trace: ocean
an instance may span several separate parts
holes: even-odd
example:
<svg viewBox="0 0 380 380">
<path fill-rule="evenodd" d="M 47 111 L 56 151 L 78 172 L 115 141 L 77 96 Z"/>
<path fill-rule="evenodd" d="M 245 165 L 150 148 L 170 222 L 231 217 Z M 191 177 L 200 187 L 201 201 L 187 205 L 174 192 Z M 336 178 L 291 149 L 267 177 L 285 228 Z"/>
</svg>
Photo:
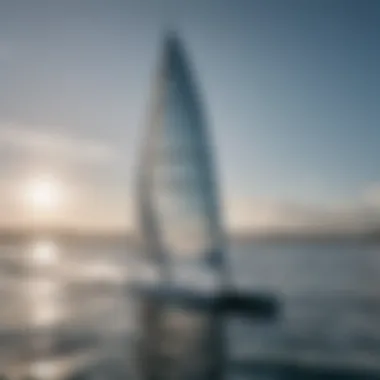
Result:
<svg viewBox="0 0 380 380">
<path fill-rule="evenodd" d="M 134 308 L 127 291 L 129 280 L 136 276 L 140 267 L 132 248 L 119 243 L 112 244 L 61 242 L 45 239 L 38 239 L 29 242 L 2 244 L 0 250 L 0 375 L 12 379 L 21 379 L 27 376 L 37 379 L 122 379 L 129 375 L 129 360 L 133 347 L 131 340 L 135 327 Z M 235 318 L 227 322 L 228 354 L 238 373 L 230 378 L 249 378 L 239 368 L 251 373 L 257 368 L 267 367 L 259 378 L 271 379 L 294 378 L 269 369 L 280 364 L 283 368 L 291 363 L 300 369 L 305 367 L 324 368 L 347 375 L 361 373 L 354 378 L 366 378 L 364 374 L 380 373 L 380 254 L 380 246 L 348 243 L 243 243 L 232 242 L 228 254 L 236 288 L 263 292 L 276 296 L 280 305 L 280 312 L 276 321 L 257 321 Z"/>
</svg>

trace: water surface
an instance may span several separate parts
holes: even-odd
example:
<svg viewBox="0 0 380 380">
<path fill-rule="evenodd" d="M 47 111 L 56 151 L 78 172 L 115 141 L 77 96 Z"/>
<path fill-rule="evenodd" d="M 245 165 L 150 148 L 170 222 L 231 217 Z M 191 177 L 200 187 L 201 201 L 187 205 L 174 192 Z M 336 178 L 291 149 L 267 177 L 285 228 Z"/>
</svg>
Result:
<svg viewBox="0 0 380 380">
<path fill-rule="evenodd" d="M 64 379 L 74 372 L 87 371 L 90 367 L 95 372 L 106 371 L 108 378 L 123 378 L 128 371 L 128 358 L 130 354 L 130 337 L 134 330 L 133 311 L 125 286 L 139 268 L 131 249 L 120 244 L 101 245 L 65 243 L 43 239 L 24 243 L 2 245 L 0 249 L 0 337 L 0 369 L 8 375 L 21 376 L 29 374 L 42 379 Z M 345 244 L 234 244 L 230 248 L 230 261 L 237 287 L 271 292 L 280 298 L 282 307 L 280 318 L 276 323 L 255 322 L 235 319 L 228 322 L 228 348 L 231 359 L 245 363 L 248 358 L 263 363 L 270 358 L 277 360 L 294 359 L 317 366 L 323 364 L 333 367 L 346 367 L 350 370 L 379 368 L 378 359 L 380 352 L 380 250 L 377 246 Z M 192 273 L 191 280 L 197 283 L 203 271 Z"/>
</svg>

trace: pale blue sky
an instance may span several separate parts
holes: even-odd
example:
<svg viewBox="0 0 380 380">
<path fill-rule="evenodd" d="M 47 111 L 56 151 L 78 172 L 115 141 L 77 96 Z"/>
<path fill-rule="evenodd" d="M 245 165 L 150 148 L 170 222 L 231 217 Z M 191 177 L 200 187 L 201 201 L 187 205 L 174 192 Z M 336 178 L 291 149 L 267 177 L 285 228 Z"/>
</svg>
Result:
<svg viewBox="0 0 380 380">
<path fill-rule="evenodd" d="M 152 76 L 157 62 L 161 40 L 166 28 L 174 26 L 182 37 L 195 67 L 215 142 L 228 223 L 235 227 L 278 224 L 289 222 L 327 224 L 333 220 L 359 220 L 363 223 L 373 219 L 373 210 L 380 202 L 380 125 L 380 52 L 378 40 L 380 33 L 380 3 L 375 0 L 260 0 L 176 0 L 170 1 L 144 0 L 3 0 L 0 4 L 0 180 L 1 187 L 0 221 L 31 222 L 27 209 L 18 206 L 15 189 L 39 173 L 56 176 L 66 189 L 68 201 L 63 220 L 77 223 L 80 214 L 80 225 L 132 226 L 132 208 L 133 166 L 144 121 Z"/>
</svg>

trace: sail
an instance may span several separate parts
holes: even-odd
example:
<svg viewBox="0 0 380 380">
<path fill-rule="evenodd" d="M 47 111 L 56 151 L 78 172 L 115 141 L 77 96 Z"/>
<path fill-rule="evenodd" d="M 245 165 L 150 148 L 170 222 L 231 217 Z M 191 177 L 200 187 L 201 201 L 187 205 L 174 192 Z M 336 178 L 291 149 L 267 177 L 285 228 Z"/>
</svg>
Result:
<svg viewBox="0 0 380 380">
<path fill-rule="evenodd" d="M 204 268 L 217 289 L 226 284 L 225 264 L 223 256 L 223 233 L 220 220 L 218 198 L 211 145 L 199 94 L 184 49 L 176 35 L 170 33 L 166 38 L 159 68 L 155 79 L 138 172 L 138 201 L 141 233 L 145 251 L 150 261 L 156 263 L 165 281 L 169 277 L 169 288 L 158 284 L 159 292 L 173 294 L 177 276 L 184 267 L 176 265 L 180 261 L 194 260 L 198 265 L 207 262 L 208 266 L 196 265 L 198 271 Z M 171 379 L 220 379 L 220 369 L 223 362 L 223 339 L 221 319 L 217 315 L 186 310 L 180 305 L 142 297 L 140 306 L 139 321 L 142 331 L 138 346 L 138 371 L 144 380 Z M 185 302 L 190 294 L 177 288 Z"/>
<path fill-rule="evenodd" d="M 139 202 L 142 237 L 146 244 L 146 249 L 153 259 L 159 262 L 184 258 L 197 259 L 218 266 L 222 263 L 222 251 L 223 237 L 220 221 L 218 199 L 212 157 L 212 147 L 210 143 L 205 119 L 201 105 L 199 93 L 197 89 L 182 45 L 174 34 L 169 34 L 165 41 L 163 54 L 154 87 L 152 103 L 150 109 L 139 174 Z"/>
</svg>

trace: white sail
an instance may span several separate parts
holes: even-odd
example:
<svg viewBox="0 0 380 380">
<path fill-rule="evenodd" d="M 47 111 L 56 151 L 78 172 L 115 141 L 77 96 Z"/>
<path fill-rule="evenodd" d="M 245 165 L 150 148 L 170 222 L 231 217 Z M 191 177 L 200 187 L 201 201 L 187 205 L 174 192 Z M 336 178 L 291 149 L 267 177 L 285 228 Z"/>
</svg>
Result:
<svg viewBox="0 0 380 380">
<path fill-rule="evenodd" d="M 137 365 L 141 380 L 223 379 L 227 363 L 227 356 L 224 319 L 225 312 L 235 311 L 267 317 L 275 312 L 275 305 L 272 298 L 244 294 L 234 291 L 226 272 L 224 253 L 224 238 L 220 220 L 217 189 L 212 159 L 212 151 L 199 96 L 182 46 L 174 35 L 169 35 L 165 41 L 163 57 L 156 80 L 138 176 L 139 180 L 138 192 L 142 235 L 145 250 L 161 272 L 163 281 L 140 290 L 141 310 L 138 317 L 141 330 Z M 176 281 L 184 266 L 177 264 L 185 258 L 195 259 L 196 263 L 207 263 L 211 265 L 195 265 L 198 272 L 204 269 L 212 284 L 211 292 L 207 289 L 183 286 L 181 281 Z M 199 282 L 199 273 L 195 273 L 196 281 Z"/>
<path fill-rule="evenodd" d="M 207 263 L 211 265 L 197 265 L 197 280 L 201 268 L 205 267 L 206 277 L 211 278 L 212 289 L 219 291 L 225 280 L 223 249 L 223 240 L 214 170 L 211 155 L 212 151 L 198 93 L 182 46 L 176 37 L 172 34 L 167 36 L 154 89 L 138 174 L 138 190 L 140 225 L 145 251 L 161 272 L 164 282 L 158 286 L 158 294 L 164 293 L 176 297 L 173 281 L 164 281 L 178 279 L 179 270 L 178 261 L 190 259 L 200 264 Z M 219 318 L 213 315 L 187 311 L 169 302 L 163 304 L 154 298 L 142 301 L 139 319 L 142 330 L 139 357 L 141 378 L 145 380 L 220 378 L 217 373 L 222 362 L 223 343 Z M 192 300 L 192 294 L 177 288 L 177 293 L 186 301 Z"/>
<path fill-rule="evenodd" d="M 164 261 L 182 257 L 195 258 L 209 262 L 216 266 L 222 263 L 222 235 L 214 171 L 211 156 L 211 147 L 199 96 L 182 46 L 174 34 L 170 34 L 165 41 L 163 57 L 155 84 L 153 102 L 151 106 L 139 174 L 139 197 L 142 233 L 146 249 L 155 260 Z"/>
</svg>

